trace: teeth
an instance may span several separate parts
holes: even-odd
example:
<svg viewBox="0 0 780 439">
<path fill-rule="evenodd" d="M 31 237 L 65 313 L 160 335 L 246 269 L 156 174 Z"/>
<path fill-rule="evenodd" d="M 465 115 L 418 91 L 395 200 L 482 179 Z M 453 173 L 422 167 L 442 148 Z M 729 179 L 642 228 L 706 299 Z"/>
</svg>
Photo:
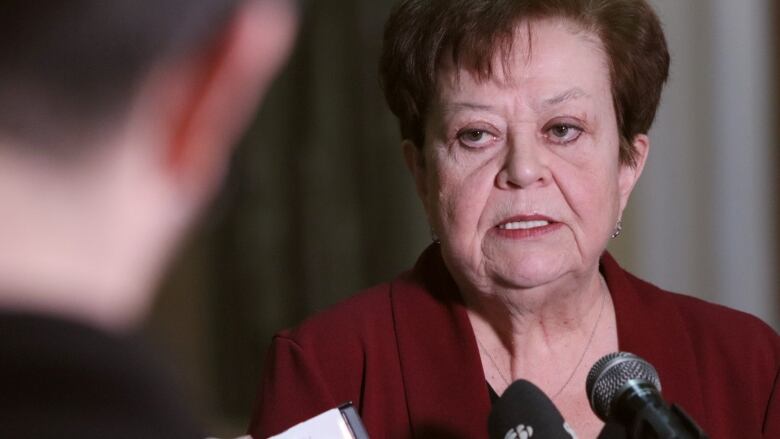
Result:
<svg viewBox="0 0 780 439">
<path fill-rule="evenodd" d="M 501 229 L 509 230 L 528 229 L 546 226 L 550 222 L 542 220 L 537 220 L 535 221 L 527 221 L 511 222 L 503 224 L 498 227 Z"/>
</svg>

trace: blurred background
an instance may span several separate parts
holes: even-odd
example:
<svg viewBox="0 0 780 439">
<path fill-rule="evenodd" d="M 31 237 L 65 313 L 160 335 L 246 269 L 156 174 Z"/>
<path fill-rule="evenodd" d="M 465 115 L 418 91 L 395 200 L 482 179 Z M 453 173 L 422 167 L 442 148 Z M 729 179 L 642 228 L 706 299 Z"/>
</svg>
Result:
<svg viewBox="0 0 780 439">
<path fill-rule="evenodd" d="M 189 400 L 213 434 L 229 438 L 244 433 L 267 346 L 273 333 L 368 286 L 389 279 L 411 266 L 430 240 L 427 225 L 402 161 L 396 121 L 385 107 L 378 84 L 376 68 L 384 21 L 395 0 L 333 0 L 307 2 L 296 51 L 240 147 L 221 197 L 182 251 L 171 269 L 146 330 L 171 365 Z M 652 0 L 665 26 L 672 58 L 671 76 L 651 136 L 652 144 L 648 164 L 626 212 L 623 234 L 610 249 L 627 269 L 657 285 L 751 312 L 780 329 L 780 232 L 780 172 L 779 134 L 780 7 L 775 0 Z"/>
</svg>

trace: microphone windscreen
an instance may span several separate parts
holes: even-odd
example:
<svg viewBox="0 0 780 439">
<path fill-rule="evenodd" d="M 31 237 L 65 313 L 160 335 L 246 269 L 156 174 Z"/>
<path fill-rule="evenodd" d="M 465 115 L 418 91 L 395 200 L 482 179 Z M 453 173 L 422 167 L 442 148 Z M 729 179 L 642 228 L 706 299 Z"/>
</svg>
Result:
<svg viewBox="0 0 780 439">
<path fill-rule="evenodd" d="M 510 439 L 531 438 L 572 439 L 574 435 L 558 410 L 549 398 L 536 386 L 530 382 L 520 379 L 511 384 L 493 406 L 488 421 L 489 439 Z"/>
<path fill-rule="evenodd" d="M 624 390 L 629 382 L 642 382 L 652 386 L 657 390 L 661 391 L 661 383 L 655 368 L 648 362 L 634 354 L 627 352 L 615 352 L 604 356 L 595 363 L 589 372 L 586 381 L 586 391 L 589 402 L 595 414 L 606 422 L 612 416 L 614 409 L 613 404 Z"/>
</svg>

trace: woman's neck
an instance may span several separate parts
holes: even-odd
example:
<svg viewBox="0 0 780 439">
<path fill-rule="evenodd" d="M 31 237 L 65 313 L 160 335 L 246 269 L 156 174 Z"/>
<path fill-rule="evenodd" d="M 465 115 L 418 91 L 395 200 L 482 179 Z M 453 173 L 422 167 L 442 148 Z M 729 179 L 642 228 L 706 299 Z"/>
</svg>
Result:
<svg viewBox="0 0 780 439">
<path fill-rule="evenodd" d="M 590 318 L 596 314 L 604 296 L 610 294 L 602 275 L 596 271 L 591 275 L 577 278 L 563 279 L 549 284 L 527 289 L 497 287 L 489 291 L 477 291 L 467 286 L 460 286 L 472 322 L 493 332 L 503 341 L 522 336 L 524 340 L 554 340 L 560 337 L 568 337 L 577 332 L 588 333 L 592 327 Z"/>
<path fill-rule="evenodd" d="M 464 294 L 469 316 L 476 339 L 486 379 L 499 395 L 515 380 L 522 378 L 531 381 L 546 393 L 581 437 L 594 437 L 603 425 L 590 409 L 584 389 L 586 376 L 592 364 L 602 356 L 617 349 L 617 335 L 614 309 L 606 283 L 597 271 L 594 276 L 576 288 L 539 289 L 523 291 L 512 291 L 482 295 Z"/>
</svg>

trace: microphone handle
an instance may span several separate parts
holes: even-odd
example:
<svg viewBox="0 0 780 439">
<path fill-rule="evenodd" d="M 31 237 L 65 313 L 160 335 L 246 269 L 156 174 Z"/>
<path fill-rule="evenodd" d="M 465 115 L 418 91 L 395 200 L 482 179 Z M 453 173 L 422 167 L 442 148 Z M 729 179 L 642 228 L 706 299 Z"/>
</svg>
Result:
<svg viewBox="0 0 780 439">
<path fill-rule="evenodd" d="M 683 409 L 676 405 L 669 406 L 661 397 L 656 388 L 643 382 L 629 382 L 629 388 L 621 393 L 622 404 L 617 405 L 625 408 L 620 412 L 616 413 L 616 416 L 632 420 L 626 425 L 628 437 L 632 439 L 708 439 L 707 435 Z M 633 416 L 628 412 L 634 412 Z"/>
<path fill-rule="evenodd" d="M 709 439 L 706 434 L 678 405 L 667 406 L 662 408 L 654 405 L 648 405 L 641 411 L 637 415 L 633 424 L 628 431 L 628 437 L 634 439 Z"/>
</svg>

